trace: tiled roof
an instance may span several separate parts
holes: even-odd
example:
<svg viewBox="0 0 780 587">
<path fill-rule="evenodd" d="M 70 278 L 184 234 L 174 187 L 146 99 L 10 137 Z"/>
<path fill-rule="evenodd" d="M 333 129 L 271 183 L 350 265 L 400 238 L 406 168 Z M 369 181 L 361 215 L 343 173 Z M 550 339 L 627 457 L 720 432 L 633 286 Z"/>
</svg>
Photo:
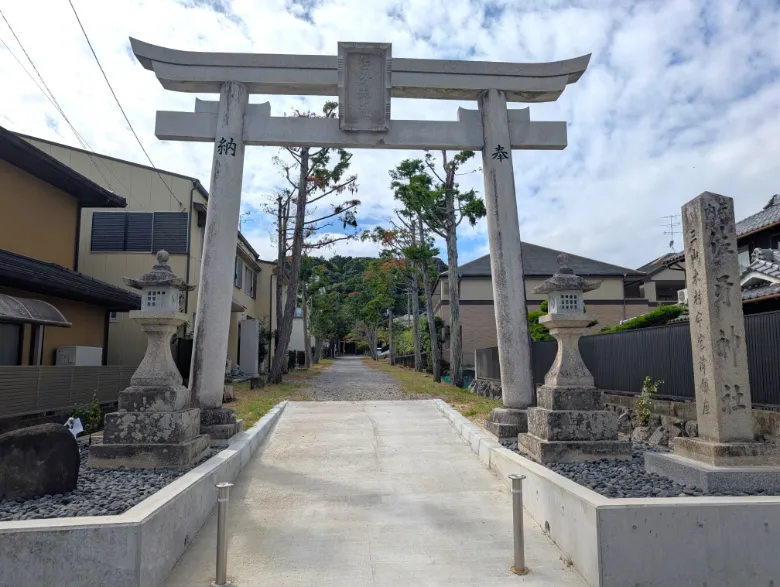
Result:
<svg viewBox="0 0 780 587">
<path fill-rule="evenodd" d="M 0 285 L 21 289 L 39 294 L 48 295 L 84 302 L 104 307 L 112 311 L 126 311 L 139 309 L 141 304 L 140 295 L 127 290 L 87 276 L 54 263 L 44 262 L 9 251 L 0 248 Z"/>
<path fill-rule="evenodd" d="M 763 210 L 744 219 L 736 223 L 737 236 L 741 236 L 750 233 L 754 232 L 762 228 L 775 224 L 780 223 L 780 194 L 775 194 L 769 201 Z"/>
<path fill-rule="evenodd" d="M 524 275 L 528 277 L 549 277 L 556 273 L 558 266 L 557 258 L 561 251 L 523 242 L 521 246 Z M 645 274 L 634 270 L 567 253 L 569 257 L 569 265 L 578 276 L 621 276 L 639 277 Z M 486 255 L 460 266 L 459 271 L 462 277 L 491 277 L 490 260 L 490 255 Z"/>
<path fill-rule="evenodd" d="M 747 288 L 742 290 L 742 297 L 743 301 L 750 300 L 755 300 L 761 298 L 780 294 L 780 284 L 768 284 L 755 287 Z"/>
<path fill-rule="evenodd" d="M 643 272 L 651 275 L 652 274 L 672 264 L 679 262 L 684 262 L 684 252 L 680 252 L 678 253 L 668 253 L 638 268 L 637 271 Z"/>
</svg>

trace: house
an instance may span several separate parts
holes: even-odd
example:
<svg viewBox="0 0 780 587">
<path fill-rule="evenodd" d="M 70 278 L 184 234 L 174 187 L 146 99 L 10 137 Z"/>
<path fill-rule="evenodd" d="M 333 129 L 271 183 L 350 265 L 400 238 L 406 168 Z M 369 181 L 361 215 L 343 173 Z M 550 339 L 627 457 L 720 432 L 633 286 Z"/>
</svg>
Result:
<svg viewBox="0 0 780 587">
<path fill-rule="evenodd" d="M 600 289 L 584 294 L 588 314 L 598 321 L 597 328 L 618 323 L 646 312 L 655 305 L 646 299 L 629 295 L 632 286 L 645 278 L 644 273 L 580 256 L 569 254 L 570 266 L 577 274 L 587 278 L 603 280 Z M 459 267 L 461 329 L 464 366 L 474 365 L 474 350 L 497 346 L 490 261 L 490 256 L 486 255 Z M 557 258 L 561 251 L 523 242 L 522 251 L 527 307 L 529 312 L 538 310 L 545 296 L 533 293 L 533 289 L 555 273 L 558 267 Z M 445 322 L 445 339 L 450 325 L 449 298 L 447 271 L 440 275 L 436 292 L 441 304 L 437 313 Z"/>
<path fill-rule="evenodd" d="M 126 206 L 125 199 L 98 185 L 0 126 L 0 432 L 42 421 L 65 421 L 75 405 L 88 404 L 96 393 L 101 403 L 115 402 L 120 390 L 128 385 L 132 371 L 121 367 L 106 366 L 109 351 L 109 322 L 111 314 L 140 308 L 140 295 L 79 272 L 79 223 L 83 209 L 120 210 Z"/>
<path fill-rule="evenodd" d="M 78 272 L 79 256 L 78 236 L 81 211 L 89 209 L 123 209 L 127 203 L 124 199 L 96 184 L 0 126 L 0 295 L 4 300 L 0 314 L 0 365 L 54 365 L 56 349 L 68 346 L 86 346 L 101 349 L 98 364 L 106 364 L 108 348 L 109 313 L 140 308 L 140 296 Z"/>
<path fill-rule="evenodd" d="M 208 193 L 197 178 L 162 170 L 34 137 L 19 135 L 26 141 L 104 188 L 121 195 L 127 201 L 124 210 L 96 210 L 86 207 L 81 210 L 78 249 L 78 271 L 116 286 L 125 288 L 122 277 L 143 274 L 154 264 L 157 251 L 164 248 L 170 255 L 169 264 L 175 273 L 189 283 L 199 285 Z M 241 323 L 249 319 L 259 319 L 271 329 L 276 328 L 275 287 L 275 265 L 261 260 L 244 236 L 237 230 L 234 287 L 227 360 L 233 365 L 239 364 Z M 119 311 L 111 315 L 107 363 L 111 365 L 138 366 L 146 350 L 146 337 L 125 312 Z M 189 317 L 180 334 L 184 344 L 192 338 L 199 291 L 197 287 L 184 295 L 181 310 Z"/>
<path fill-rule="evenodd" d="M 746 314 L 762 312 L 780 309 L 780 254 L 778 250 L 780 243 L 780 194 L 773 195 L 762 210 L 736 223 L 738 255 L 740 270 L 740 283 L 742 287 L 743 309 Z M 638 287 L 641 296 L 658 303 L 669 303 L 677 301 L 677 291 L 685 289 L 685 253 L 681 252 L 667 254 L 639 268 L 646 276 Z"/>
</svg>

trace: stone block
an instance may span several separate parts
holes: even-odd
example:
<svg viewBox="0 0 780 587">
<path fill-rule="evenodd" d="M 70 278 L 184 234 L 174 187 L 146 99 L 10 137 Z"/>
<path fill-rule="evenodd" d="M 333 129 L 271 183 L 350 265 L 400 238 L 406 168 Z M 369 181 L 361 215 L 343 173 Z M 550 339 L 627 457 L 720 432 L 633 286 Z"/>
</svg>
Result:
<svg viewBox="0 0 780 587">
<path fill-rule="evenodd" d="M 650 445 L 657 446 L 668 446 L 671 439 L 682 436 L 682 432 L 681 428 L 674 426 L 659 426 L 653 433 L 647 441 Z"/>
<path fill-rule="evenodd" d="M 523 426 L 494 422 L 488 419 L 486 419 L 484 423 L 485 428 L 499 439 L 512 439 L 516 438 L 518 434 L 527 432 L 527 425 Z"/>
<path fill-rule="evenodd" d="M 200 410 L 196 408 L 174 412 L 117 412 L 106 414 L 103 440 L 104 444 L 162 444 L 166 443 L 177 444 L 198 435 L 200 430 Z"/>
<path fill-rule="evenodd" d="M 638 426 L 634 428 L 632 433 L 631 440 L 635 442 L 645 442 L 649 439 L 653 432 L 648 426 Z"/>
<path fill-rule="evenodd" d="M 554 388 L 546 386 L 542 386 L 537 389 L 537 407 L 549 410 L 601 410 L 601 400 L 602 392 L 595 388 Z"/>
<path fill-rule="evenodd" d="M 16 430 L 0 435 L 0 499 L 25 499 L 49 494 L 68 493 L 76 488 L 80 465 L 80 459 L 77 441 L 69 430 L 60 424 L 44 424 Z"/>
<path fill-rule="evenodd" d="M 233 387 L 229 385 L 225 385 L 223 389 L 223 403 L 231 402 L 235 400 L 235 396 Z"/>
<path fill-rule="evenodd" d="M 209 435 L 212 447 L 223 447 L 229 445 L 234 438 L 243 431 L 244 421 L 240 419 L 232 424 L 225 424 L 209 426 L 205 427 L 201 426 L 201 433 Z"/>
<path fill-rule="evenodd" d="M 775 492 L 780 485 L 780 466 L 738 466 L 720 467 L 706 464 L 696 460 L 683 457 L 677 454 L 646 452 L 644 456 L 645 460 L 645 470 L 650 473 L 655 473 L 682 485 L 691 485 L 708 493 L 725 492 L 738 492 L 753 493 L 759 491 Z"/>
<path fill-rule="evenodd" d="M 780 465 L 780 452 L 775 446 L 760 442 L 751 442 L 739 443 L 735 442 L 723 443 L 711 442 L 701 438 L 693 438 L 679 437 L 672 440 L 672 446 L 676 454 L 682 457 L 695 460 L 714 466 L 769 466 Z"/>
<path fill-rule="evenodd" d="M 200 414 L 200 422 L 201 426 L 210 426 L 226 424 L 235 424 L 236 420 L 235 411 L 231 408 L 214 408 L 212 409 L 201 409 Z"/>
<path fill-rule="evenodd" d="M 629 412 L 622 412 L 618 417 L 618 431 L 623 434 L 630 435 L 633 431 L 633 427 L 631 423 L 631 418 Z"/>
<path fill-rule="evenodd" d="M 210 445 L 210 439 L 208 435 L 199 435 L 177 444 L 100 444 L 91 446 L 88 462 L 88 466 L 99 468 L 118 468 L 123 466 L 133 468 L 180 467 L 190 467 L 207 455 Z"/>
<path fill-rule="evenodd" d="M 629 460 L 632 456 L 632 449 L 630 441 L 620 440 L 580 441 L 548 441 L 529 434 L 519 434 L 518 439 L 518 449 L 540 463 L 544 464 L 556 462 L 567 463 L 591 461 L 603 459 L 616 460 Z"/>
<path fill-rule="evenodd" d="M 573 441 L 580 440 L 587 441 L 616 440 L 618 431 L 617 417 L 613 412 L 603 411 L 583 411 L 579 410 L 555 411 L 539 408 L 529 408 L 528 413 L 528 429 L 529 433 L 542 439 L 553 441 Z"/>
<path fill-rule="evenodd" d="M 698 437 L 698 425 L 696 421 L 687 421 L 684 425 L 684 436 L 693 438 Z"/>
<path fill-rule="evenodd" d="M 185 409 L 190 404 L 190 390 L 183 386 L 166 386 L 155 388 L 131 386 L 119 393 L 118 410 L 130 412 L 171 412 Z"/>
</svg>

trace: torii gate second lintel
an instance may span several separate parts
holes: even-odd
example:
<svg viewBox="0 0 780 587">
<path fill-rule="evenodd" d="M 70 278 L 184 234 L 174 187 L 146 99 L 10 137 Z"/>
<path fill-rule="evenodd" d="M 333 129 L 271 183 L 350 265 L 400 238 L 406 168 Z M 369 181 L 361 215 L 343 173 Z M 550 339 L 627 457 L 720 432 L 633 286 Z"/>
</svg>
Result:
<svg viewBox="0 0 780 587">
<path fill-rule="evenodd" d="M 512 149 L 562 149 L 566 147 L 566 122 L 531 122 L 528 109 L 507 110 L 507 102 L 544 102 L 557 100 L 568 84 L 577 82 L 588 66 L 590 55 L 564 61 L 533 64 L 411 59 L 392 59 L 390 43 L 338 43 L 338 57 L 297 55 L 206 53 L 171 50 L 130 39 L 133 50 L 143 67 L 153 71 L 164 88 L 191 93 L 220 93 L 220 102 L 196 101 L 195 112 L 157 112 L 156 134 L 160 139 L 215 142 L 190 381 L 195 402 L 204 409 L 221 407 L 223 375 L 222 361 L 227 353 L 233 262 L 239 211 L 245 145 L 444 150 L 482 150 L 495 312 L 504 409 L 493 420 L 507 425 L 524 419 L 523 409 L 531 404 L 534 394 L 512 157 Z M 270 116 L 270 104 L 248 104 L 248 94 L 339 96 L 339 120 Z M 391 119 L 391 97 L 479 101 L 479 110 L 458 109 L 458 121 L 408 121 Z"/>
</svg>

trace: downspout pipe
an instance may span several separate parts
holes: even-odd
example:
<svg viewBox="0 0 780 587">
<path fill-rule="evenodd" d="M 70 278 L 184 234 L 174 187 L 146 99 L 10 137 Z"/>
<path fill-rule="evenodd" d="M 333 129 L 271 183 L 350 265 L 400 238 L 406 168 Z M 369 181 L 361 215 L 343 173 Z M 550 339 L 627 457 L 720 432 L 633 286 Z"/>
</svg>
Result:
<svg viewBox="0 0 780 587">
<path fill-rule="evenodd" d="M 191 259 L 191 243 L 192 223 L 193 217 L 192 213 L 194 197 L 194 193 L 196 189 L 197 184 L 195 180 L 193 180 L 189 198 L 188 219 L 187 246 L 186 272 L 185 281 L 186 283 L 190 283 Z M 185 291 L 184 309 L 184 313 L 188 315 L 189 297 L 189 291 Z"/>
</svg>

